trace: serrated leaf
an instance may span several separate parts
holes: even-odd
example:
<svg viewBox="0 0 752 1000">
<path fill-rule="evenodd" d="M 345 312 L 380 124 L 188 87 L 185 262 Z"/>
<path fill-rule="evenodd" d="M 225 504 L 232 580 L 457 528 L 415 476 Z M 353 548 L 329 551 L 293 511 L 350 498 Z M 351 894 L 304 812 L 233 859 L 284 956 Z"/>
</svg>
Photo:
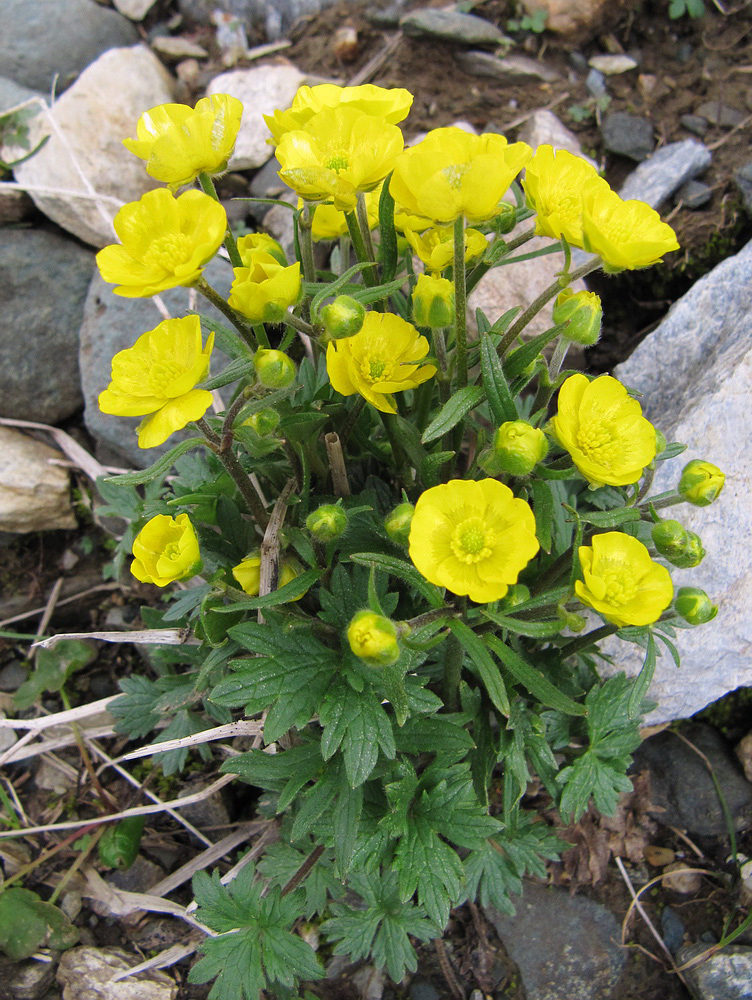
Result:
<svg viewBox="0 0 752 1000">
<path fill-rule="evenodd" d="M 448 627 L 470 657 L 477 669 L 481 680 L 493 704 L 502 715 L 508 716 L 510 707 L 506 690 L 498 667 L 494 662 L 484 642 L 462 621 L 458 619 L 453 619 L 448 622 Z"/>
<path fill-rule="evenodd" d="M 115 732 L 125 733 L 131 739 L 143 738 L 150 734 L 163 717 L 156 707 L 161 694 L 155 683 L 142 676 L 135 674 L 130 677 L 121 679 L 119 683 L 123 693 L 108 705 L 109 712 L 118 720 L 115 726 Z"/>
<path fill-rule="evenodd" d="M 484 399 L 485 394 L 483 389 L 478 386 L 465 386 L 455 392 L 452 396 L 442 407 L 438 415 L 431 422 L 422 434 L 421 440 L 425 445 L 436 440 L 452 429 L 473 409 Z"/>
<path fill-rule="evenodd" d="M 459 898 L 464 879 L 464 874 L 460 860 L 455 851 L 438 837 L 424 820 L 415 818 L 408 829 L 407 834 L 401 838 L 395 853 L 395 867 L 398 871 L 401 900 L 406 903 L 417 891 L 418 901 L 431 919 L 440 927 L 445 927 L 448 921 L 450 908 Z"/>
<path fill-rule="evenodd" d="M 341 745 L 347 777 L 352 788 L 359 786 L 369 777 L 378 760 L 379 749 L 390 759 L 394 758 L 396 752 L 390 720 L 371 686 L 367 685 L 362 692 L 356 692 L 343 681 L 338 681 L 327 694 L 320 708 L 320 720 L 324 730 L 321 742 L 321 752 L 325 760 L 329 760 Z"/>
<path fill-rule="evenodd" d="M 575 715 L 586 715 L 587 711 L 585 707 L 573 701 L 560 691 L 539 671 L 526 662 L 509 646 L 503 643 L 496 636 L 489 636 L 486 641 L 488 645 L 499 658 L 515 680 L 521 684 L 542 703 L 566 714 Z"/>
<path fill-rule="evenodd" d="M 632 791 L 632 782 L 620 768 L 613 766 L 610 762 L 601 760 L 595 753 L 588 751 L 571 765 L 560 772 L 558 779 L 563 786 L 559 807 L 562 816 L 576 822 L 586 810 L 591 796 L 597 810 L 603 814 L 609 816 L 615 813 L 621 793 Z"/>
</svg>

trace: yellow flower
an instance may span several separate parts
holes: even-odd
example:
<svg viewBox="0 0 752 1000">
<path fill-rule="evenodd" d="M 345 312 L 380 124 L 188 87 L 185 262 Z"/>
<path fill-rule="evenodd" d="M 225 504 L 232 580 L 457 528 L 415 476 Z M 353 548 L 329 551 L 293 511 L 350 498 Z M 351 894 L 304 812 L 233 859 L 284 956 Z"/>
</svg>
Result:
<svg viewBox="0 0 752 1000">
<path fill-rule="evenodd" d="M 335 240 L 348 232 L 348 225 L 344 212 L 337 209 L 333 204 L 323 203 L 316 205 L 312 223 L 312 236 L 314 241 L 324 241 Z M 382 187 L 380 183 L 377 188 L 365 194 L 365 199 L 369 228 L 372 229 L 376 228 L 379 222 L 379 201 Z M 299 198 L 298 209 L 303 207 L 303 200 Z"/>
<path fill-rule="evenodd" d="M 410 528 L 409 545 L 410 558 L 423 576 L 431 582 L 458 595 L 467 595 L 477 603 L 487 603 L 504 597 L 510 585 L 516 583 L 519 574 L 539 550 L 534 516 L 527 502 L 516 498 L 508 487 L 493 478 L 477 481 L 454 480 L 427 490 L 418 499 Z"/>
<path fill-rule="evenodd" d="M 655 429 L 643 415 L 639 402 L 628 396 L 626 388 L 615 379 L 607 375 L 601 376 L 591 382 L 581 373 L 568 377 L 561 388 L 558 401 L 558 412 L 552 421 L 553 429 L 560 444 L 569 452 L 576 467 L 591 484 L 621 486 L 638 482 L 645 467 L 653 461 L 656 451 Z"/>
<path fill-rule="evenodd" d="M 260 575 L 261 557 L 259 552 L 248 554 L 239 564 L 232 568 L 232 573 L 244 592 L 250 596 L 258 596 L 260 587 Z M 297 560 L 288 557 L 282 560 L 279 570 L 277 587 L 278 589 L 295 579 L 303 571 Z"/>
<path fill-rule="evenodd" d="M 187 514 L 183 513 L 174 518 L 168 515 L 157 515 L 150 520 L 134 539 L 132 551 L 135 558 L 130 571 L 139 581 L 163 587 L 172 582 L 190 577 L 199 572 L 201 562 L 198 541 L 193 527 Z"/>
<path fill-rule="evenodd" d="M 548 443 L 542 430 L 533 426 L 524 420 L 516 420 L 502 423 L 495 433 L 492 446 L 501 470 L 516 476 L 528 476 L 538 463 L 544 459 L 548 452 Z"/>
<path fill-rule="evenodd" d="M 447 328 L 455 319 L 455 303 L 454 284 L 447 279 L 423 274 L 418 277 L 412 296 L 412 314 L 415 324 L 419 327 L 434 329 Z"/>
<path fill-rule="evenodd" d="M 396 663 L 400 655 L 397 626 L 391 620 L 382 615 L 367 610 L 363 610 L 356 613 L 349 625 L 347 631 L 348 642 L 353 653 L 358 657 L 373 666 L 388 666 Z"/>
<path fill-rule="evenodd" d="M 104 413 L 120 416 L 140 416 L 150 414 L 138 427 L 138 444 L 141 449 L 161 445 L 171 434 L 203 416 L 212 402 L 211 392 L 194 388 L 207 375 L 215 334 L 210 334 L 203 349 L 199 317 L 193 316 L 162 321 L 156 328 L 141 335 L 133 346 L 116 354 L 112 361 L 112 382 L 99 396 L 99 409 Z"/>
<path fill-rule="evenodd" d="M 613 272 L 628 269 L 644 268 L 662 260 L 662 255 L 679 248 L 675 233 L 667 223 L 662 222 L 658 213 L 643 201 L 635 200 L 624 201 L 609 186 L 590 181 L 584 188 L 582 198 L 582 217 L 583 245 L 585 250 L 599 255 L 603 261 L 605 270 Z"/>
<path fill-rule="evenodd" d="M 721 492 L 725 483 L 725 474 L 715 465 L 705 460 L 693 459 L 683 469 L 678 488 L 679 493 L 685 501 L 700 507 L 708 506 L 717 499 Z"/>
<path fill-rule="evenodd" d="M 283 266 L 287 266 L 287 259 L 281 244 L 271 236 L 265 233 L 253 233 L 245 235 L 237 239 L 237 248 L 244 266 L 250 267 L 251 255 L 259 250 L 268 253 L 273 257 Z"/>
<path fill-rule="evenodd" d="M 594 190 L 600 188 L 610 190 L 607 182 L 598 176 L 596 169 L 584 159 L 565 150 L 554 150 L 550 144 L 540 145 L 526 167 L 523 185 L 529 206 L 537 212 L 535 230 L 536 234 L 558 239 L 563 236 L 570 245 L 582 247 L 582 192 L 585 185 L 591 182 Z"/>
<path fill-rule="evenodd" d="M 323 110 L 339 107 L 351 108 L 390 124 L 395 124 L 406 118 L 414 97 L 406 90 L 398 88 L 387 89 L 372 85 L 365 85 L 343 88 L 329 83 L 312 87 L 304 86 L 299 89 L 289 110 L 285 111 L 276 110 L 272 116 L 264 115 L 264 119 L 272 135 L 271 143 L 279 143 L 285 132 L 302 129 L 314 115 Z"/>
<path fill-rule="evenodd" d="M 301 288 L 300 261 L 286 267 L 270 254 L 260 249 L 241 255 L 246 266 L 232 270 L 236 279 L 232 282 L 229 304 L 253 322 L 280 323 L 284 317 L 288 308 L 297 302 Z"/>
<path fill-rule="evenodd" d="M 447 223 L 463 216 L 474 222 L 492 219 L 498 212 L 498 204 L 511 183 L 533 153 L 526 143 L 508 144 L 503 136 L 495 134 L 472 135 L 456 127 L 435 129 L 420 143 L 404 152 L 396 162 L 389 189 L 396 202 L 409 213 Z"/>
<path fill-rule="evenodd" d="M 621 627 L 646 625 L 657 621 L 661 614 L 671 603 L 673 596 L 673 585 L 668 570 L 652 560 L 646 547 L 637 538 L 615 531 L 594 535 L 591 546 L 581 546 L 578 550 L 584 581 L 575 581 L 575 591 L 582 603 L 598 612 L 611 622 Z"/>
<path fill-rule="evenodd" d="M 453 263 L 454 247 L 452 227 L 431 227 L 420 234 L 407 226 L 403 229 L 406 238 L 416 254 L 430 272 L 440 273 Z M 464 234 L 465 258 L 466 263 L 481 257 L 486 251 L 488 244 L 484 235 L 478 229 L 466 228 Z"/>
<path fill-rule="evenodd" d="M 199 99 L 194 110 L 184 104 L 163 104 L 143 113 L 137 124 L 137 138 L 122 140 L 127 149 L 146 162 L 146 172 L 156 180 L 167 183 L 173 190 L 190 183 L 201 173 L 215 174 L 223 172 L 233 151 L 243 112 L 243 104 L 237 99 L 225 93 Z"/>
<path fill-rule="evenodd" d="M 403 138 L 400 128 L 346 106 L 322 111 L 310 118 L 303 129 L 284 133 L 275 153 L 281 166 L 279 177 L 302 197 L 312 201 L 332 200 L 335 208 L 348 212 L 355 208 L 358 193 L 373 190 L 389 173 L 403 148 Z"/>
<path fill-rule="evenodd" d="M 396 413 L 396 407 L 390 394 L 417 387 L 437 373 L 434 364 L 419 364 L 429 350 L 428 341 L 409 323 L 391 313 L 367 312 L 360 332 L 352 337 L 330 342 L 327 348 L 326 368 L 333 388 L 345 396 L 359 393 L 381 412 Z"/>
<path fill-rule="evenodd" d="M 225 209 L 211 197 L 197 190 L 190 190 L 176 198 L 166 189 L 161 188 L 145 193 L 139 201 L 126 204 L 116 215 L 113 226 L 122 243 L 107 246 L 95 256 L 103 280 L 118 285 L 113 292 L 124 297 L 149 297 L 170 288 L 193 284 L 201 275 L 203 267 L 214 255 L 223 241 L 227 223 Z"/>
</svg>

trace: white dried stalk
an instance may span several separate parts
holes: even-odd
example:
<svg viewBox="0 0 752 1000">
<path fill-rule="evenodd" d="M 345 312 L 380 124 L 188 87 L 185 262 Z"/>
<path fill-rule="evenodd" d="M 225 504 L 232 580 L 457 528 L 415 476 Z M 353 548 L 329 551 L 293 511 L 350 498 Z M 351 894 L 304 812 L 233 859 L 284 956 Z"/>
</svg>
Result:
<svg viewBox="0 0 752 1000">
<path fill-rule="evenodd" d="M 120 695 L 112 695 L 97 701 L 34 719 L 0 719 L 0 728 L 27 729 L 35 733 L 54 726 L 65 725 L 105 712 L 110 703 Z"/>
<path fill-rule="evenodd" d="M 98 901 L 108 908 L 112 916 L 126 916 L 141 910 L 167 914 L 185 921 L 209 936 L 217 936 L 216 932 L 199 922 L 188 913 L 185 908 L 176 903 L 145 893 L 136 893 L 118 889 L 103 880 L 99 874 L 90 867 L 83 871 L 87 886 L 82 890 L 81 895 Z"/>
<path fill-rule="evenodd" d="M 103 631 L 81 632 L 57 634 L 46 639 L 37 641 L 31 645 L 31 649 L 39 648 L 52 649 L 61 641 L 72 639 L 93 639 L 113 643 L 140 643 L 156 645 L 198 645 L 200 641 L 192 636 L 190 629 L 183 628 L 179 629 L 155 629 L 128 631 Z"/>
<path fill-rule="evenodd" d="M 197 941 L 193 944 L 187 943 L 174 945 L 162 951 L 154 957 L 116 975 L 109 981 L 114 983 L 153 969 L 159 969 L 168 968 L 194 953 L 199 942 Z"/>
<path fill-rule="evenodd" d="M 250 735 L 255 736 L 261 732 L 261 727 L 259 722 L 248 720 L 240 720 L 236 722 L 223 725 L 182 738 L 153 743 L 126 754 L 116 759 L 118 761 L 125 761 L 153 755 L 173 750 L 186 748 L 205 743 L 227 738 Z"/>
<path fill-rule="evenodd" d="M 5 758 L 4 763 L 14 763 L 32 758 L 42 754 L 67 748 L 77 742 L 74 733 L 70 733 L 55 738 L 42 741 L 29 746 L 20 740 L 12 747 L 10 755 Z M 114 735 L 114 729 L 112 725 L 108 725 L 86 730 L 86 735 L 91 738 L 105 738 Z"/>
<path fill-rule="evenodd" d="M 225 855 L 246 841 L 259 827 L 263 828 L 273 824 L 274 820 L 260 820 L 242 824 L 235 830 L 199 854 L 189 862 L 167 876 L 148 890 L 151 895 L 162 897 L 191 879 L 196 872 L 204 869 L 218 861 Z"/>
<path fill-rule="evenodd" d="M 60 429 L 46 424 L 10 418 L 0 418 L 0 425 L 26 429 L 41 430 L 50 434 L 61 451 L 88 475 L 94 481 L 99 477 L 107 474 L 107 469 L 69 435 Z"/>
</svg>

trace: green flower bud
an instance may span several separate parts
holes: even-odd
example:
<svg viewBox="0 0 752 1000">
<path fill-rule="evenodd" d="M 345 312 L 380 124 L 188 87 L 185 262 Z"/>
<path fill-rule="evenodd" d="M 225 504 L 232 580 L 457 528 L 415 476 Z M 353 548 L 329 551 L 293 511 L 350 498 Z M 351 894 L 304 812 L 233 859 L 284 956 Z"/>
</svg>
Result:
<svg viewBox="0 0 752 1000">
<path fill-rule="evenodd" d="M 531 596 L 529 588 L 523 584 L 517 583 L 509 586 L 506 594 L 501 603 L 502 608 L 506 611 L 514 608 L 527 602 Z"/>
<path fill-rule="evenodd" d="M 597 294 L 584 290 L 575 292 L 570 288 L 565 288 L 558 296 L 555 302 L 553 312 L 553 323 L 558 324 L 567 323 L 561 335 L 567 340 L 586 346 L 591 346 L 597 343 L 600 337 L 602 318 L 602 307 L 600 298 Z"/>
<path fill-rule="evenodd" d="M 705 555 L 705 551 L 699 536 L 693 532 L 687 530 L 687 538 L 685 546 L 681 552 L 673 556 L 669 561 L 678 568 L 693 568 L 700 564 Z"/>
<path fill-rule="evenodd" d="M 496 432 L 493 442 L 493 450 L 502 470 L 513 475 L 522 476 L 530 474 L 537 464 L 545 458 L 548 452 L 548 443 L 543 431 L 522 420 L 504 422 Z"/>
<path fill-rule="evenodd" d="M 689 533 L 679 521 L 673 520 L 663 520 L 653 525 L 652 532 L 652 540 L 658 553 L 671 561 L 677 555 L 681 555 L 687 546 Z"/>
<path fill-rule="evenodd" d="M 280 422 L 280 416 L 278 412 L 271 408 L 265 408 L 251 415 L 245 423 L 253 429 L 260 437 L 264 437 L 274 433 Z"/>
<path fill-rule="evenodd" d="M 342 535 L 346 529 L 348 524 L 347 514 L 341 506 L 328 504 L 321 506 L 306 518 L 306 527 L 316 539 L 322 542 L 329 542 Z"/>
<path fill-rule="evenodd" d="M 278 350 L 265 349 L 261 348 L 254 356 L 254 363 L 259 380 L 264 387 L 278 389 L 286 387 L 294 381 L 296 373 L 295 365 L 285 353 Z"/>
<path fill-rule="evenodd" d="M 667 441 L 665 436 L 659 429 L 655 428 L 656 444 L 656 457 L 663 453 L 666 449 L 667 445 Z"/>
<path fill-rule="evenodd" d="M 491 226 L 496 233 L 503 235 L 510 233 L 516 224 L 517 218 L 516 207 L 510 203 L 502 201 L 497 206 L 497 214 L 491 221 Z"/>
<path fill-rule="evenodd" d="M 363 610 L 355 614 L 348 627 L 347 632 L 348 642 L 353 653 L 371 666 L 389 666 L 399 659 L 400 651 L 397 639 L 398 631 L 394 622 L 383 616 L 367 610 Z"/>
<path fill-rule="evenodd" d="M 447 279 L 423 274 L 418 277 L 416 285 L 412 295 L 413 321 L 416 326 L 434 329 L 438 329 L 450 326 L 455 319 L 454 284 Z"/>
<path fill-rule="evenodd" d="M 701 589 L 693 587 L 683 587 L 678 590 L 674 606 L 677 613 L 691 625 L 702 625 L 714 619 L 718 611 L 718 606 L 713 604 L 706 593 Z"/>
<path fill-rule="evenodd" d="M 414 505 L 407 503 L 402 503 L 392 510 L 385 519 L 385 528 L 391 540 L 401 545 L 408 545 L 411 524 L 414 511 Z"/>
<path fill-rule="evenodd" d="M 678 488 L 678 492 L 684 500 L 696 506 L 702 507 L 710 505 L 720 494 L 724 486 L 725 476 L 718 467 L 707 461 L 697 459 L 689 462 L 683 469 Z"/>
<path fill-rule="evenodd" d="M 364 305 L 350 296 L 340 295 L 335 298 L 333 302 L 323 307 L 320 314 L 328 337 L 334 340 L 351 337 L 357 334 L 361 330 L 366 313 Z"/>
</svg>

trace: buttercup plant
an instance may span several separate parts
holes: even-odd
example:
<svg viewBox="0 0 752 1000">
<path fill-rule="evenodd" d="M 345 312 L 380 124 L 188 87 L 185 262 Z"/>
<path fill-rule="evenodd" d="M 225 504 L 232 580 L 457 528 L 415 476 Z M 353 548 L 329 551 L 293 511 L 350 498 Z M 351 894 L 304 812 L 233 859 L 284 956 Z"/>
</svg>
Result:
<svg viewBox="0 0 752 1000">
<path fill-rule="evenodd" d="M 406 151 L 400 126 L 412 103 L 408 91 L 327 86 L 301 88 L 291 108 L 266 117 L 285 180 L 302 198 L 293 213 L 296 260 L 263 233 L 233 239 L 210 178 L 227 163 L 240 108 L 220 94 L 193 109 L 172 105 L 147 111 L 127 145 L 167 185 L 122 208 L 115 222 L 121 242 L 99 252 L 100 271 L 120 295 L 147 296 L 178 285 L 193 287 L 221 312 L 221 322 L 189 315 L 134 334 L 134 345 L 114 357 L 112 381 L 99 398 L 104 412 L 141 418 L 139 446 L 173 445 L 147 469 L 102 483 L 111 511 L 121 496 L 133 522 L 118 554 L 133 546 L 132 576 L 160 587 L 183 581 L 173 603 L 143 612 L 147 626 L 191 631 L 199 643 L 153 647 L 161 677 L 126 678 L 112 709 L 123 733 L 142 739 L 165 714 L 164 683 L 170 682 L 168 738 L 231 722 L 243 713 L 261 720 L 261 735 L 219 765 L 259 792 L 258 818 L 276 830 L 265 853 L 228 885 L 202 872 L 193 879 L 198 921 L 212 930 L 190 975 L 194 982 L 214 981 L 211 998 L 255 1000 L 261 990 L 287 998 L 297 982 L 322 976 L 322 965 L 295 929 L 299 917 L 314 921 L 333 952 L 383 966 L 396 982 L 417 966 L 415 943 L 441 936 L 452 908 L 470 899 L 511 913 L 525 873 L 540 875 L 565 846 L 555 827 L 533 815 L 524 793 L 533 771 L 564 823 L 577 820 L 589 805 L 610 814 L 624 791 L 658 651 L 664 645 L 675 658 L 674 631 L 711 621 L 717 607 L 692 584 L 691 568 L 703 555 L 699 538 L 658 512 L 679 503 L 715 503 L 723 486 L 723 473 L 705 459 L 689 462 L 672 493 L 651 494 L 655 469 L 684 450 L 654 429 L 627 385 L 564 368 L 569 343 L 597 341 L 602 311 L 597 295 L 571 292 L 572 282 L 592 271 L 650 266 L 677 246 L 673 230 L 642 202 L 623 202 L 589 164 L 568 153 L 440 128 Z M 492 267 L 514 265 L 516 252 L 538 233 L 564 252 L 546 293 L 500 317 L 476 312 L 477 339 L 467 337 L 467 294 Z M 613 635 L 646 649 L 638 677 L 601 676 L 600 640 Z M 224 243 L 232 292 L 226 301 L 204 281 L 202 270 Z M 555 299 L 554 324 L 536 337 L 524 336 L 528 322 Z M 328 268 L 314 266 L 313 240 L 334 242 Z M 229 362 L 208 370 L 214 339 Z M 573 269 L 571 245 L 595 255 Z M 190 423 L 195 431 L 186 440 L 171 437 Z M 148 486 L 134 513 L 134 487 Z"/>
</svg>

